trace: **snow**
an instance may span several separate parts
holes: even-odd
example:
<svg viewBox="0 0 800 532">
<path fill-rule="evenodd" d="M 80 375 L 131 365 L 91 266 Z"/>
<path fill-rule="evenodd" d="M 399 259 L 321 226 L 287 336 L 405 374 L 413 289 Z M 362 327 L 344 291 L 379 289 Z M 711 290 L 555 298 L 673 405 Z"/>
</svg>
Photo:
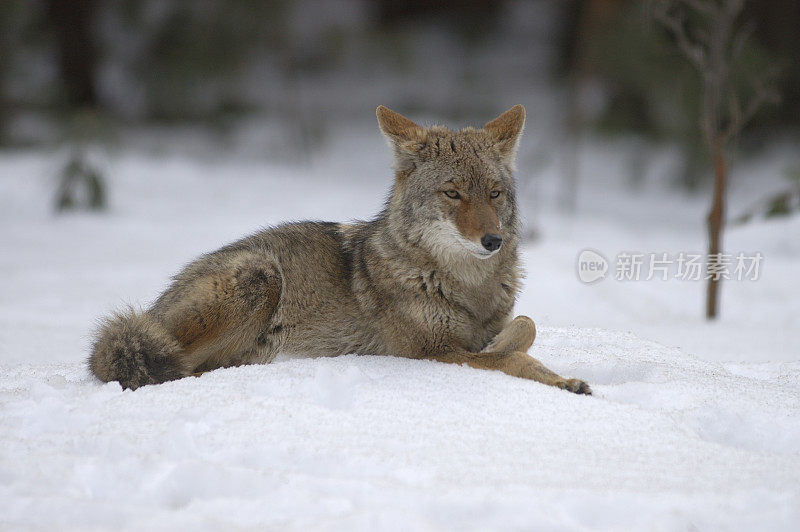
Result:
<svg viewBox="0 0 800 532">
<path fill-rule="evenodd" d="M 497 373 L 424 361 L 353 355 L 331 359 L 279 358 L 270 365 L 226 369 L 133 392 L 93 380 L 83 364 L 97 317 L 126 303 L 147 304 L 165 285 L 170 274 L 197 255 L 266 225 L 305 218 L 341 220 L 368 217 L 379 209 L 390 182 L 389 155 L 377 134 L 344 136 L 304 166 L 281 165 L 209 151 L 168 155 L 133 149 L 107 157 L 112 209 L 106 214 L 53 216 L 50 201 L 60 153 L 0 153 L 0 427 L 0 529 L 397 529 L 796 530 L 800 524 L 800 281 L 800 220 L 764 221 L 729 230 L 724 244 L 729 251 L 761 251 L 765 257 L 761 279 L 723 284 L 721 320 L 711 325 L 702 320 L 703 283 L 670 281 L 579 283 L 574 264 L 580 250 L 592 247 L 612 259 L 619 251 L 673 252 L 703 250 L 703 200 L 664 189 L 655 175 L 635 194 L 623 192 L 619 156 L 600 144 L 584 151 L 584 166 L 605 170 L 582 184 L 576 217 L 549 207 L 558 185 L 558 164 L 548 164 L 520 194 L 527 217 L 543 236 L 522 248 L 528 276 L 516 310 L 535 319 L 540 333 L 531 353 L 557 372 L 588 381 L 596 394 L 587 398 Z M 732 196 L 732 212 L 776 183 L 758 174 L 760 165 L 742 163 Z M 531 165 L 522 154 L 521 180 Z"/>
</svg>

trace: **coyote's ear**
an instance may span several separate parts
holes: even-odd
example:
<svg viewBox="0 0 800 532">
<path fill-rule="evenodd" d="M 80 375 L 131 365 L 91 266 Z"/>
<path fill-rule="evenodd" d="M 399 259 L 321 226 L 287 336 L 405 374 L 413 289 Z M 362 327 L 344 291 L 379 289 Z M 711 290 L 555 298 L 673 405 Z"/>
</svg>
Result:
<svg viewBox="0 0 800 532">
<path fill-rule="evenodd" d="M 524 128 L 526 113 L 525 108 L 521 105 L 517 104 L 493 120 L 484 125 L 484 129 L 491 135 L 494 140 L 496 148 L 503 162 L 513 168 L 517 149 Z"/>
<path fill-rule="evenodd" d="M 399 114 L 381 105 L 377 108 L 376 113 L 379 126 L 382 132 L 386 137 L 394 149 L 399 165 L 402 156 L 415 155 L 424 147 L 426 134 L 424 129 L 415 123 Z"/>
</svg>

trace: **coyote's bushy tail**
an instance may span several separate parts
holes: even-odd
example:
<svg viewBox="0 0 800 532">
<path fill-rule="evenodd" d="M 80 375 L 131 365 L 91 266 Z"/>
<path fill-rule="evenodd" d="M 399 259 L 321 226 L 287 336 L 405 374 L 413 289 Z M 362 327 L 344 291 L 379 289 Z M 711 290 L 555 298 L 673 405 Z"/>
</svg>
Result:
<svg viewBox="0 0 800 532">
<path fill-rule="evenodd" d="M 146 313 L 138 313 L 131 309 L 113 315 L 104 321 L 97 332 L 89 361 L 91 372 L 104 382 L 119 381 L 123 388 L 135 389 L 146 384 L 156 384 L 185 377 L 190 374 L 190 368 L 186 367 L 180 344 L 165 328 Z"/>
</svg>

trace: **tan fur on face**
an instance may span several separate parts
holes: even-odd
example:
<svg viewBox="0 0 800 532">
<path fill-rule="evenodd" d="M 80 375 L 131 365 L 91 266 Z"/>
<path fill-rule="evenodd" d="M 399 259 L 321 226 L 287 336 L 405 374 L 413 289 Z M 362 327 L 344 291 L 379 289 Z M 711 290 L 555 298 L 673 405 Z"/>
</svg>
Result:
<svg viewBox="0 0 800 532">
<path fill-rule="evenodd" d="M 493 206 L 483 198 L 467 199 L 466 198 L 461 200 L 456 212 L 455 221 L 456 226 L 460 232 L 465 238 L 474 242 L 479 242 L 482 237 L 488 234 L 497 234 L 499 230 L 497 214 Z"/>
</svg>

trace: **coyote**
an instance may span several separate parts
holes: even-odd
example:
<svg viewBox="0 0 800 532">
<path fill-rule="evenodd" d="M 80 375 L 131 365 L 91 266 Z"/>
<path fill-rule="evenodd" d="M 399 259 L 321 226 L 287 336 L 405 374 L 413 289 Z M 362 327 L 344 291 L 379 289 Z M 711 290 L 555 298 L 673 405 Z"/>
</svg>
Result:
<svg viewBox="0 0 800 532">
<path fill-rule="evenodd" d="M 301 222 L 269 228 L 205 255 L 185 267 L 147 312 L 124 311 L 107 318 L 97 331 L 88 366 L 101 381 L 118 381 L 125 389 L 160 383 L 223 367 L 271 362 L 278 352 L 323 356 L 374 354 L 433 360 L 498 371 L 582 394 L 591 394 L 590 387 L 581 380 L 563 378 L 526 354 L 537 333 L 532 319 L 511 314 L 520 284 L 518 208 L 512 174 L 516 150 L 525 124 L 525 108 L 518 104 L 479 129 L 470 128 L 454 131 L 442 126 L 422 127 L 384 106 L 377 107 L 378 124 L 394 152 L 395 182 L 385 207 L 373 220 L 353 223 Z"/>
</svg>

